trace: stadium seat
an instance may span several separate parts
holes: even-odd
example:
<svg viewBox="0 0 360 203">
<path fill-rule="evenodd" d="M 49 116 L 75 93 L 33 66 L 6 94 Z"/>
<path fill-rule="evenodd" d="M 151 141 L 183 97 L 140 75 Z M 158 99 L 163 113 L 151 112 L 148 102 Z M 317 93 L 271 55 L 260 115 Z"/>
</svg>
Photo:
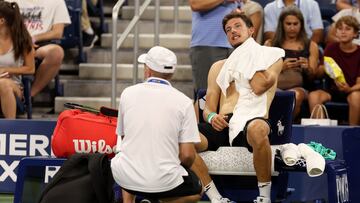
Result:
<svg viewBox="0 0 360 203">
<path fill-rule="evenodd" d="M 290 142 L 292 131 L 292 114 L 294 106 L 295 98 L 294 92 L 288 91 L 277 91 L 269 111 L 269 118 L 272 128 L 272 132 L 270 136 L 271 141 L 271 145 L 278 145 L 288 143 Z M 256 176 L 242 175 L 235 175 L 241 173 L 237 172 L 232 175 L 211 174 L 215 183 L 220 191 L 224 196 L 236 201 L 252 201 L 257 196 L 258 192 L 257 181 Z M 279 172 L 278 176 L 273 176 L 272 180 L 273 182 L 273 192 L 272 197 L 278 201 L 285 199 L 287 194 L 287 181 L 288 175 L 287 171 L 277 171 Z M 204 106 L 206 90 L 203 89 L 199 90 L 197 95 L 199 108 L 199 118 L 200 122 L 204 122 L 202 116 L 202 110 Z M 223 174 L 229 174 L 228 172 Z"/>
<path fill-rule="evenodd" d="M 82 4 L 82 0 L 65 0 L 69 13 L 71 20 L 71 24 L 65 27 L 64 30 L 63 37 L 60 41 L 60 45 L 65 49 L 76 48 L 78 48 L 78 57 L 76 62 L 79 63 L 86 62 L 87 58 L 86 54 L 83 49 L 83 39 L 81 25 Z"/>
<path fill-rule="evenodd" d="M 328 112 L 330 118 L 338 120 L 338 123 L 343 124 L 348 124 L 349 110 L 349 106 L 347 102 L 331 101 L 324 103 L 325 106 Z M 327 89 L 329 89 L 331 86 L 332 79 L 326 76 L 322 81 L 322 88 Z"/>
<path fill-rule="evenodd" d="M 331 102 L 327 102 L 324 104 L 328 112 L 330 118 L 338 120 L 338 123 L 343 124 L 348 124 L 349 108 L 349 107 L 348 103 L 344 102 L 335 102 L 329 101 Z"/>
<path fill-rule="evenodd" d="M 56 171 L 54 167 L 58 168 L 63 164 L 66 159 L 52 157 L 46 156 L 42 156 L 38 157 L 25 157 L 20 160 L 17 171 L 17 179 L 15 188 L 14 199 L 14 203 L 30 203 L 37 202 L 40 194 L 46 183 L 44 183 L 50 176 L 52 177 Z"/>
<path fill-rule="evenodd" d="M 33 80 L 33 75 L 22 75 L 23 93 L 24 97 L 23 99 L 16 97 L 16 105 L 17 115 L 26 113 L 27 115 L 27 119 L 32 119 L 32 104 L 30 92 L 31 90 L 31 84 Z"/>
<path fill-rule="evenodd" d="M 24 93 L 24 99 L 16 98 L 17 106 L 17 114 L 21 114 L 26 113 L 27 115 L 27 119 L 32 119 L 32 106 L 31 89 L 31 85 L 34 79 L 34 75 L 23 75 L 22 78 L 23 89 Z M 59 75 L 57 74 L 54 79 L 54 96 L 63 96 L 63 84 L 60 83 Z M 35 58 L 35 64 L 36 68 L 39 66 L 42 60 L 37 58 Z"/>
<path fill-rule="evenodd" d="M 335 3 L 332 2 L 332 0 L 315 0 L 318 2 L 322 19 L 328 21 L 328 22 L 332 22 L 332 19 L 331 19 L 337 12 Z"/>
</svg>

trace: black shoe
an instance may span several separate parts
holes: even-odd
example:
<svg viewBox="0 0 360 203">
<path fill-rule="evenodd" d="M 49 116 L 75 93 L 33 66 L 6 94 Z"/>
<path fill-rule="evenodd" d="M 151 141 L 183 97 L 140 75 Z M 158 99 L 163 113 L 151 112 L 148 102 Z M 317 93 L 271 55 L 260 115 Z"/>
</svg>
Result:
<svg viewBox="0 0 360 203">
<path fill-rule="evenodd" d="M 97 35 L 95 34 L 91 35 L 86 33 L 86 32 L 81 33 L 83 34 L 83 47 L 86 48 L 92 48 L 97 40 L 99 39 Z"/>
</svg>

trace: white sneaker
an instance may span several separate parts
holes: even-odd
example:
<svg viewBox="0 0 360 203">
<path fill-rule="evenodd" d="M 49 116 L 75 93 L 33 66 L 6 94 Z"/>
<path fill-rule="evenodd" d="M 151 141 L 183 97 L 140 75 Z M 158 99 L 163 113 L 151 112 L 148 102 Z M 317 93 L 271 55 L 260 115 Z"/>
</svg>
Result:
<svg viewBox="0 0 360 203">
<path fill-rule="evenodd" d="M 261 197 L 263 196 L 258 196 L 256 200 L 254 200 L 254 203 L 271 203 L 271 200 L 269 198 Z"/>
<path fill-rule="evenodd" d="M 232 201 L 227 198 L 221 197 L 221 198 L 214 201 L 211 201 L 211 203 L 237 203 L 233 201 Z"/>
</svg>

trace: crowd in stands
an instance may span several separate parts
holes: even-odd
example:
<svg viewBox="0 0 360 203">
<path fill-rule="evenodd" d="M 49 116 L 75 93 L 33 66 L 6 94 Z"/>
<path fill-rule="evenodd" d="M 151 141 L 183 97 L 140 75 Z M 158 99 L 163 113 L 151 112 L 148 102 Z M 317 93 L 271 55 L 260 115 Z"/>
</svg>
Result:
<svg viewBox="0 0 360 203">
<path fill-rule="evenodd" d="M 300 112 L 302 103 L 306 97 L 307 92 L 304 88 L 305 78 L 312 78 L 316 71 L 318 65 L 319 55 L 318 47 L 316 43 L 308 38 L 305 29 L 305 20 L 299 9 L 295 6 L 289 6 L 284 9 L 279 17 L 279 23 L 275 32 L 273 39 L 268 39 L 265 43 L 265 45 L 279 47 L 285 49 L 285 54 L 283 68 L 278 80 L 278 88 L 282 90 L 290 90 L 295 92 L 296 104 L 295 102 L 294 116 L 297 116 Z"/>
<path fill-rule="evenodd" d="M 215 61 L 227 58 L 232 50 L 226 42 L 226 35 L 218 30 L 218 23 L 229 10 L 241 12 L 250 17 L 254 24 L 256 32 L 253 37 L 261 44 L 283 48 L 285 53 L 283 68 L 278 81 L 278 89 L 294 91 L 296 96 L 296 104 L 294 113 L 295 121 L 299 121 L 302 116 L 308 116 L 316 104 L 320 104 L 330 101 L 336 101 L 347 102 L 349 106 L 349 115 L 348 124 L 353 125 L 360 125 L 360 92 L 358 86 L 360 82 L 360 57 L 356 57 L 359 49 L 359 29 L 352 21 L 343 19 L 344 16 L 352 16 L 355 22 L 360 20 L 359 0 L 337 0 L 335 14 L 328 28 L 324 21 L 319 4 L 316 0 L 276 0 L 267 2 L 262 10 L 258 4 L 250 0 L 211 0 L 205 1 L 189 0 L 193 12 L 191 49 L 190 56 L 192 64 L 195 90 L 206 88 L 207 83 L 198 81 L 206 81 L 210 65 Z M 328 77 L 324 70 L 324 56 L 332 57 L 344 72 L 345 82 L 334 81 Z M 346 35 L 352 39 L 349 43 L 344 39 Z M 326 96 L 318 92 L 327 92 Z M 319 81 L 324 85 L 316 85 Z M 336 24 L 341 19 L 342 24 Z M 219 50 L 213 55 L 214 50 Z M 208 33 L 218 33 L 213 35 Z"/>
<path fill-rule="evenodd" d="M 298 118 L 304 114 L 302 112 L 311 94 L 309 105 L 310 112 L 315 104 L 333 100 L 337 101 L 334 96 L 327 98 L 315 98 L 320 96 L 310 91 L 318 92 L 318 88 L 313 85 L 314 81 L 327 77 L 324 71 L 323 55 L 329 56 L 329 49 L 337 44 L 341 51 L 350 55 L 349 50 L 355 55 L 359 47 L 360 41 L 359 33 L 355 33 L 351 45 L 353 49 L 341 49 L 342 45 L 343 26 L 335 24 L 345 16 L 353 16 L 355 20 L 360 21 L 359 0 L 336 0 L 336 7 L 339 11 L 332 17 L 333 21 L 328 30 L 324 25 L 318 2 L 314 0 L 280 0 L 268 1 L 263 8 L 264 3 L 251 0 L 189 0 L 189 4 L 193 12 L 192 17 L 192 33 L 190 49 L 190 54 L 195 90 L 207 88 L 207 75 L 212 64 L 219 60 L 229 57 L 233 49 L 227 40 L 225 34 L 220 25 L 223 17 L 230 12 L 235 11 L 242 13 L 250 18 L 254 26 L 253 38 L 259 43 L 268 46 L 282 47 L 286 52 L 283 68 L 278 84 L 279 89 L 295 91 L 296 95 L 296 105 L 294 115 Z M 34 1 L 30 0 L 7 0 L 17 4 L 35 48 L 34 52 L 37 63 L 34 80 L 32 85 L 31 96 L 35 96 L 58 74 L 64 55 L 64 49 L 54 41 L 62 38 L 64 27 L 71 23 L 64 0 L 49 1 L 45 0 Z M 360 107 L 350 102 L 352 95 L 357 95 L 359 91 L 356 87 L 360 82 L 358 78 L 360 72 L 359 59 L 355 57 L 347 57 L 344 62 L 345 57 L 335 57 L 334 59 L 343 70 L 345 77 L 345 84 L 331 83 L 328 89 L 336 89 L 345 95 L 341 101 L 349 103 L 349 125 L 360 125 Z M 82 0 L 83 7 L 81 22 L 85 47 L 92 47 L 98 38 L 90 22 L 86 4 L 90 1 Z M 345 23 L 346 27 L 357 32 L 354 26 Z M 91 3 L 96 4 L 98 0 L 90 0 Z M 349 87 L 345 92 L 343 86 Z"/>
<path fill-rule="evenodd" d="M 360 65 L 360 50 L 358 45 L 352 42 L 358 35 L 360 23 L 352 16 L 343 16 L 336 21 L 335 25 L 337 40 L 339 41 L 327 45 L 324 52 L 324 56 L 333 58 L 342 70 L 345 77 L 345 81 L 331 80 L 331 86 L 327 89 L 321 89 L 310 92 L 309 99 L 310 111 L 317 105 L 329 101 L 347 102 L 349 105 L 349 125 L 360 125 L 360 73 L 359 69 Z M 319 66 L 319 71 L 324 72 L 324 65 Z"/>
<path fill-rule="evenodd" d="M 7 73 L 7 75 L 3 75 L 0 80 L 0 95 L 3 117 L 12 119 L 16 117 L 16 96 L 20 102 L 23 97 L 21 79 L 21 75 L 30 74 L 34 74 L 34 80 L 31 86 L 31 97 L 34 97 L 44 89 L 59 72 L 64 56 L 64 51 L 59 42 L 63 37 L 64 29 L 71 21 L 66 4 L 65 0 L 55 0 L 51 1 L 45 0 L 40 0 L 36 1 L 30 0 L 1 0 L 1 6 L 0 17 L 2 22 L 1 26 L 2 34 L 0 37 L 3 41 L 1 48 L 0 65 L 1 69 L 0 73 Z M 81 28 L 83 36 L 83 43 L 84 47 L 92 48 L 98 39 L 97 35 L 92 27 L 87 9 L 87 0 L 82 0 Z M 90 0 L 95 6 L 99 0 Z"/>
</svg>

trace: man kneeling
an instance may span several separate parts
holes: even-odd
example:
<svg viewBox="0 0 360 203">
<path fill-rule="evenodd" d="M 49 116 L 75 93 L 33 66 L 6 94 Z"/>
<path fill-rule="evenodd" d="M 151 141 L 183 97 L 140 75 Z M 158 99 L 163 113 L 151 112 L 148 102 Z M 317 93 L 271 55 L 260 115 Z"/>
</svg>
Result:
<svg viewBox="0 0 360 203">
<path fill-rule="evenodd" d="M 110 163 L 115 181 L 123 188 L 123 202 L 132 203 L 135 199 L 135 194 L 148 198 L 159 199 L 163 202 L 196 202 L 201 198 L 200 194 L 202 189 L 201 183 L 197 176 L 190 170 L 196 154 L 194 143 L 199 143 L 200 141 L 195 114 L 193 107 L 192 100 L 179 91 L 172 87 L 169 81 L 175 70 L 177 59 L 173 51 L 157 46 L 150 49 L 147 54 L 141 55 L 138 59 L 139 63 L 144 63 L 144 72 L 145 82 L 126 88 L 122 93 L 120 99 L 117 133 L 121 142 L 118 146 L 119 151 Z"/>
</svg>

